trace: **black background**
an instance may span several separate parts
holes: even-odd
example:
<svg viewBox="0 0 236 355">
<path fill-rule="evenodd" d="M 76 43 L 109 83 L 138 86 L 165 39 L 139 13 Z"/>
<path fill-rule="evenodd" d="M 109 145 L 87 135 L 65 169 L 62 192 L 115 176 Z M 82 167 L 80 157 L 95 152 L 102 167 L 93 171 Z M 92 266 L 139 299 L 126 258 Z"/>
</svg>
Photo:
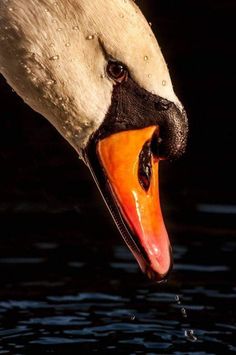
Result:
<svg viewBox="0 0 236 355">
<path fill-rule="evenodd" d="M 152 26 L 169 67 L 176 94 L 184 104 L 189 117 L 190 129 L 188 148 L 184 157 L 176 163 L 162 163 L 161 176 L 164 209 L 170 206 L 184 210 L 193 209 L 199 203 L 233 204 L 235 200 L 235 96 L 235 18 L 236 2 L 232 0 L 193 0 L 189 1 L 159 0 L 137 1 L 143 9 Z M 89 190 L 92 195 L 83 198 L 88 204 L 98 203 L 101 210 L 103 205 L 100 201 L 89 173 L 72 149 L 46 120 L 33 111 L 13 92 L 2 77 L 0 77 L 0 207 L 3 214 L 27 211 L 54 211 L 75 208 L 84 191 Z"/>
</svg>

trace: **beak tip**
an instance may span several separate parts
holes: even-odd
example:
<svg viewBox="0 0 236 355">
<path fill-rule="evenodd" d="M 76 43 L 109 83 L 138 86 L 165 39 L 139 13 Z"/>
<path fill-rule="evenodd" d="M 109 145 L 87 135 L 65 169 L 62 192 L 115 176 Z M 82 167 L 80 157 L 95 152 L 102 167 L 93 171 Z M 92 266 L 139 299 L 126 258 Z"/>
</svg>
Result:
<svg viewBox="0 0 236 355">
<path fill-rule="evenodd" d="M 165 274 L 160 274 L 155 271 L 150 267 L 147 268 L 145 272 L 150 281 L 154 282 L 155 283 L 162 283 L 167 282 L 172 269 L 172 265 Z"/>
<path fill-rule="evenodd" d="M 170 254 L 170 263 L 167 271 L 163 274 L 162 274 L 157 271 L 153 269 L 151 265 L 148 265 L 146 268 L 145 273 L 149 279 L 151 281 L 154 283 L 163 283 L 167 282 L 173 268 L 173 259 L 172 255 L 171 246 L 169 250 Z"/>
</svg>

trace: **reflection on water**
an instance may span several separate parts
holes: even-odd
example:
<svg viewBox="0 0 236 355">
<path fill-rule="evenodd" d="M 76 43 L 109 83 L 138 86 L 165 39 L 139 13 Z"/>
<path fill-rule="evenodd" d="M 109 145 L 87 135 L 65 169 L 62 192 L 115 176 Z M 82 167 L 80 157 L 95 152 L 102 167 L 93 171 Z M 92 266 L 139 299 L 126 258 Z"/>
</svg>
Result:
<svg viewBox="0 0 236 355">
<path fill-rule="evenodd" d="M 229 205 L 215 204 L 211 204 L 203 203 L 197 205 L 197 210 L 201 212 L 209 213 L 222 214 L 227 214 L 225 215 L 232 214 L 236 214 L 236 206 L 234 205 Z"/>
<path fill-rule="evenodd" d="M 86 235 L 85 230 L 92 231 L 87 225 L 83 227 L 76 213 L 68 217 L 57 217 L 57 223 L 53 217 L 39 215 L 34 221 L 34 225 L 46 227 L 33 230 L 26 217 L 25 223 L 17 219 L 10 233 L 3 236 L 0 242 L 0 264 L 1 282 L 0 301 L 1 337 L 0 354 L 28 354 L 57 353 L 61 354 L 102 352 L 107 353 L 150 354 L 199 354 L 232 353 L 236 351 L 235 296 L 235 263 L 236 241 L 224 227 L 225 235 L 218 236 L 212 235 L 207 228 L 204 234 L 189 234 L 187 227 L 180 234 L 177 228 L 173 227 L 175 263 L 174 271 L 168 283 L 160 285 L 151 285 L 140 272 L 135 261 L 119 238 L 105 237 L 92 239 L 92 235 Z"/>
</svg>

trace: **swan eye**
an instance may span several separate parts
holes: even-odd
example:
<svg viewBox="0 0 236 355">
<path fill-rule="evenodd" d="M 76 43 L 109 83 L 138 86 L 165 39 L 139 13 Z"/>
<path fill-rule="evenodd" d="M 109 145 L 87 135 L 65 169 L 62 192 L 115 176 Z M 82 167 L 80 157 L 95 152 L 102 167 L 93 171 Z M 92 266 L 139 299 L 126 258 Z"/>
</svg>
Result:
<svg viewBox="0 0 236 355">
<path fill-rule="evenodd" d="M 107 72 L 110 77 L 118 83 L 121 83 L 126 80 L 128 75 L 128 71 L 127 69 L 122 63 L 113 61 L 109 61 L 107 67 Z"/>
</svg>

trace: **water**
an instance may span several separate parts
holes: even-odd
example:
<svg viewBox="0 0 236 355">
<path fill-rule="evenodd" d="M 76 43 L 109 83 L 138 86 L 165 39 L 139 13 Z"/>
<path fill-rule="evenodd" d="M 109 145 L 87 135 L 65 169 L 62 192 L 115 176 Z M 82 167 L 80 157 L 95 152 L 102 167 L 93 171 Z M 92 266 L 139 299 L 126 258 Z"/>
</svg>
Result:
<svg viewBox="0 0 236 355">
<path fill-rule="evenodd" d="M 169 282 L 161 285 L 152 285 L 140 272 L 136 263 L 109 222 L 104 227 L 104 216 L 91 213 L 87 219 L 84 211 L 78 207 L 73 210 L 64 212 L 30 214 L 26 213 L 6 215 L 1 220 L 2 229 L 7 231 L 0 238 L 0 325 L 0 354 L 34 354 L 51 353 L 60 354 L 89 353 L 165 354 L 225 354 L 236 352 L 235 265 L 236 241 L 231 228 L 224 227 L 221 234 L 215 235 L 213 229 L 202 225 L 201 233 L 194 233 L 195 227 L 191 225 L 181 227 L 181 233 L 176 225 L 171 227 L 171 233 L 174 237 L 175 267 Z M 105 235 L 98 235 L 105 230 Z"/>
</svg>

